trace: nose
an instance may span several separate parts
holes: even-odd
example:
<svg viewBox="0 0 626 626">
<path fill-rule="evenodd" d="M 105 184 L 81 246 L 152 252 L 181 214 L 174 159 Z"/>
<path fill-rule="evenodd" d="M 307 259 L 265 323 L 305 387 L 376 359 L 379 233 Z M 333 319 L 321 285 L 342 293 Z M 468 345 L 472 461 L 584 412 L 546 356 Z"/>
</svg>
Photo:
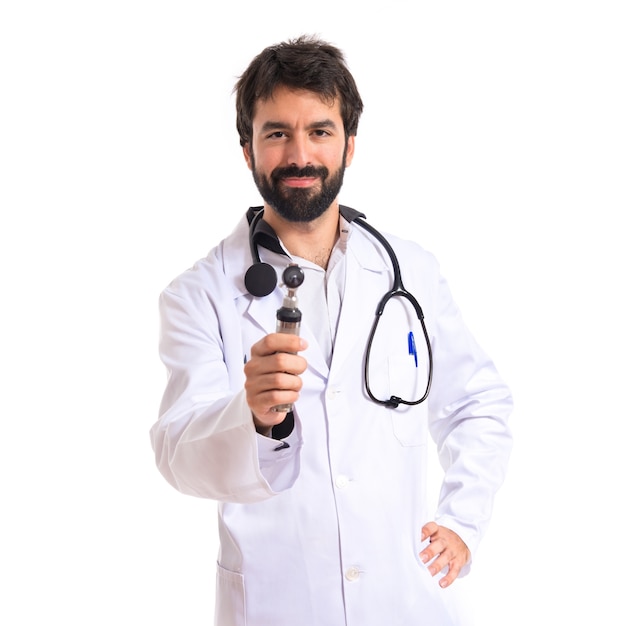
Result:
<svg viewBox="0 0 626 626">
<path fill-rule="evenodd" d="M 289 165 L 294 165 L 301 168 L 312 164 L 309 141 L 307 136 L 303 136 L 295 133 L 290 139 L 286 156 Z"/>
</svg>

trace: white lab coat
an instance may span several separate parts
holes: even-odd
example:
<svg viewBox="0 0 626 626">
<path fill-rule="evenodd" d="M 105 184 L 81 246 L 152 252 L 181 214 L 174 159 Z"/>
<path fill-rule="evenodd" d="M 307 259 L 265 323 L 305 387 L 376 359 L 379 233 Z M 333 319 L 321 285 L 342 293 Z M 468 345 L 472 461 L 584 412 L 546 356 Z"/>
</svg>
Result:
<svg viewBox="0 0 626 626">
<path fill-rule="evenodd" d="M 428 402 L 415 407 L 383 408 L 366 398 L 363 375 L 364 351 L 378 302 L 394 281 L 389 260 L 380 245 L 357 226 L 353 226 L 347 250 L 346 285 L 330 369 L 303 314 L 301 333 L 310 346 L 303 354 L 308 363 L 288 447 L 276 451 L 279 441 L 257 435 L 245 398 L 243 365 L 253 343 L 275 329 L 275 316 L 284 296 L 280 286 L 265 299 L 249 296 L 242 280 L 251 262 L 246 219 L 205 258 L 170 284 L 161 297 L 162 326 L 161 355 L 169 376 L 159 419 L 150 432 L 158 466 L 165 478 L 181 492 L 220 501 L 220 550 L 217 568 L 216 622 L 217 626 L 379 626 L 462 624 L 445 595 L 419 559 L 421 526 L 432 518 L 458 533 L 473 553 L 489 520 L 494 495 L 503 479 L 512 441 L 507 423 L 512 397 L 490 361 L 468 333 L 433 257 L 414 243 L 389 237 L 401 264 L 403 283 L 422 305 L 434 352 L 434 379 Z M 406 305 L 392 300 L 380 324 L 371 363 L 371 387 L 380 396 L 394 394 L 411 399 L 418 371 L 421 390 L 427 374 L 427 362 L 419 326 L 408 318 Z M 426 450 L 430 430 L 446 473 L 436 513 L 427 510 Z M 407 349 L 407 330 L 413 330 L 418 341 L 419 365 L 417 371 Z M 285 266 L 290 259 L 262 251 L 263 259 Z"/>
</svg>

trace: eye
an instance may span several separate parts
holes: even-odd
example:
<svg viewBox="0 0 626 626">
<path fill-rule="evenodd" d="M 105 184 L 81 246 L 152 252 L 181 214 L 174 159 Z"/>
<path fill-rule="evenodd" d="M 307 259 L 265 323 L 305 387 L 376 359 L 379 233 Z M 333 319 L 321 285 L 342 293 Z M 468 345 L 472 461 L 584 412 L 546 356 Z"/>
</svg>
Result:
<svg viewBox="0 0 626 626">
<path fill-rule="evenodd" d="M 317 137 L 325 137 L 330 136 L 330 134 L 327 130 L 321 129 L 315 129 L 313 132 L 313 134 Z"/>
<path fill-rule="evenodd" d="M 267 136 L 268 139 L 281 139 L 281 138 L 285 137 L 285 133 L 282 131 L 274 131 Z"/>
</svg>

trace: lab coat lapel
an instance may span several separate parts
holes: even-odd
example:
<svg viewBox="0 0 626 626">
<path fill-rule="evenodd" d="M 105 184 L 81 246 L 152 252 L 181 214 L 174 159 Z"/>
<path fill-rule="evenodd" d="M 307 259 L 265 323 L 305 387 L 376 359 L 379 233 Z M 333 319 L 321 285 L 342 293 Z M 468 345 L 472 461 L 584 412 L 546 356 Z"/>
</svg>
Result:
<svg viewBox="0 0 626 626">
<path fill-rule="evenodd" d="M 301 332 L 301 336 L 308 342 L 308 347 L 303 354 L 307 361 L 307 365 L 308 369 L 313 370 L 326 379 L 328 376 L 329 368 L 323 355 L 323 353 L 316 336 L 306 323 L 306 312 L 303 310 L 303 318 Z"/>
<path fill-rule="evenodd" d="M 236 227 L 232 235 L 223 241 L 223 261 L 225 274 L 233 286 L 233 297 L 240 302 L 238 308 L 255 325 L 267 333 L 275 332 L 276 319 L 275 314 L 282 302 L 282 295 L 280 290 L 277 286 L 272 293 L 265 297 L 261 298 L 251 296 L 246 289 L 244 278 L 248 269 L 253 263 L 249 249 L 248 232 L 248 225 L 246 219 L 242 218 Z M 241 306 L 241 299 L 247 300 L 247 305 Z"/>
<path fill-rule="evenodd" d="M 385 292 L 390 289 L 393 282 L 390 266 L 380 248 L 372 243 L 358 226 L 354 226 L 348 243 L 345 290 L 333 354 L 332 368 L 339 368 L 347 361 L 352 365 L 361 366 L 361 354 L 356 354 L 354 349 L 357 345 L 361 348 L 367 341 L 379 302 Z"/>
<path fill-rule="evenodd" d="M 262 298 L 258 297 L 251 297 L 249 305 L 247 309 L 246 314 L 249 318 L 267 334 L 275 332 L 276 328 L 276 310 L 282 305 L 282 295 L 277 287 L 271 294 Z"/>
</svg>

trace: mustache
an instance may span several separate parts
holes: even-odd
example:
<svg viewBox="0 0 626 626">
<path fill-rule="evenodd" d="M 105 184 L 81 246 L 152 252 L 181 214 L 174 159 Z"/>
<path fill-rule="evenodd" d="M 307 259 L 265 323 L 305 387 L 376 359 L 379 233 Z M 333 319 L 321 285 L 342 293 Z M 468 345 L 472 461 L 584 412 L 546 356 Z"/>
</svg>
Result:
<svg viewBox="0 0 626 626">
<path fill-rule="evenodd" d="M 285 178 L 303 178 L 316 177 L 324 180 L 328 177 L 329 171 L 325 166 L 316 166 L 308 165 L 302 168 L 301 168 L 294 165 L 273 170 L 271 177 L 275 181 Z"/>
</svg>

